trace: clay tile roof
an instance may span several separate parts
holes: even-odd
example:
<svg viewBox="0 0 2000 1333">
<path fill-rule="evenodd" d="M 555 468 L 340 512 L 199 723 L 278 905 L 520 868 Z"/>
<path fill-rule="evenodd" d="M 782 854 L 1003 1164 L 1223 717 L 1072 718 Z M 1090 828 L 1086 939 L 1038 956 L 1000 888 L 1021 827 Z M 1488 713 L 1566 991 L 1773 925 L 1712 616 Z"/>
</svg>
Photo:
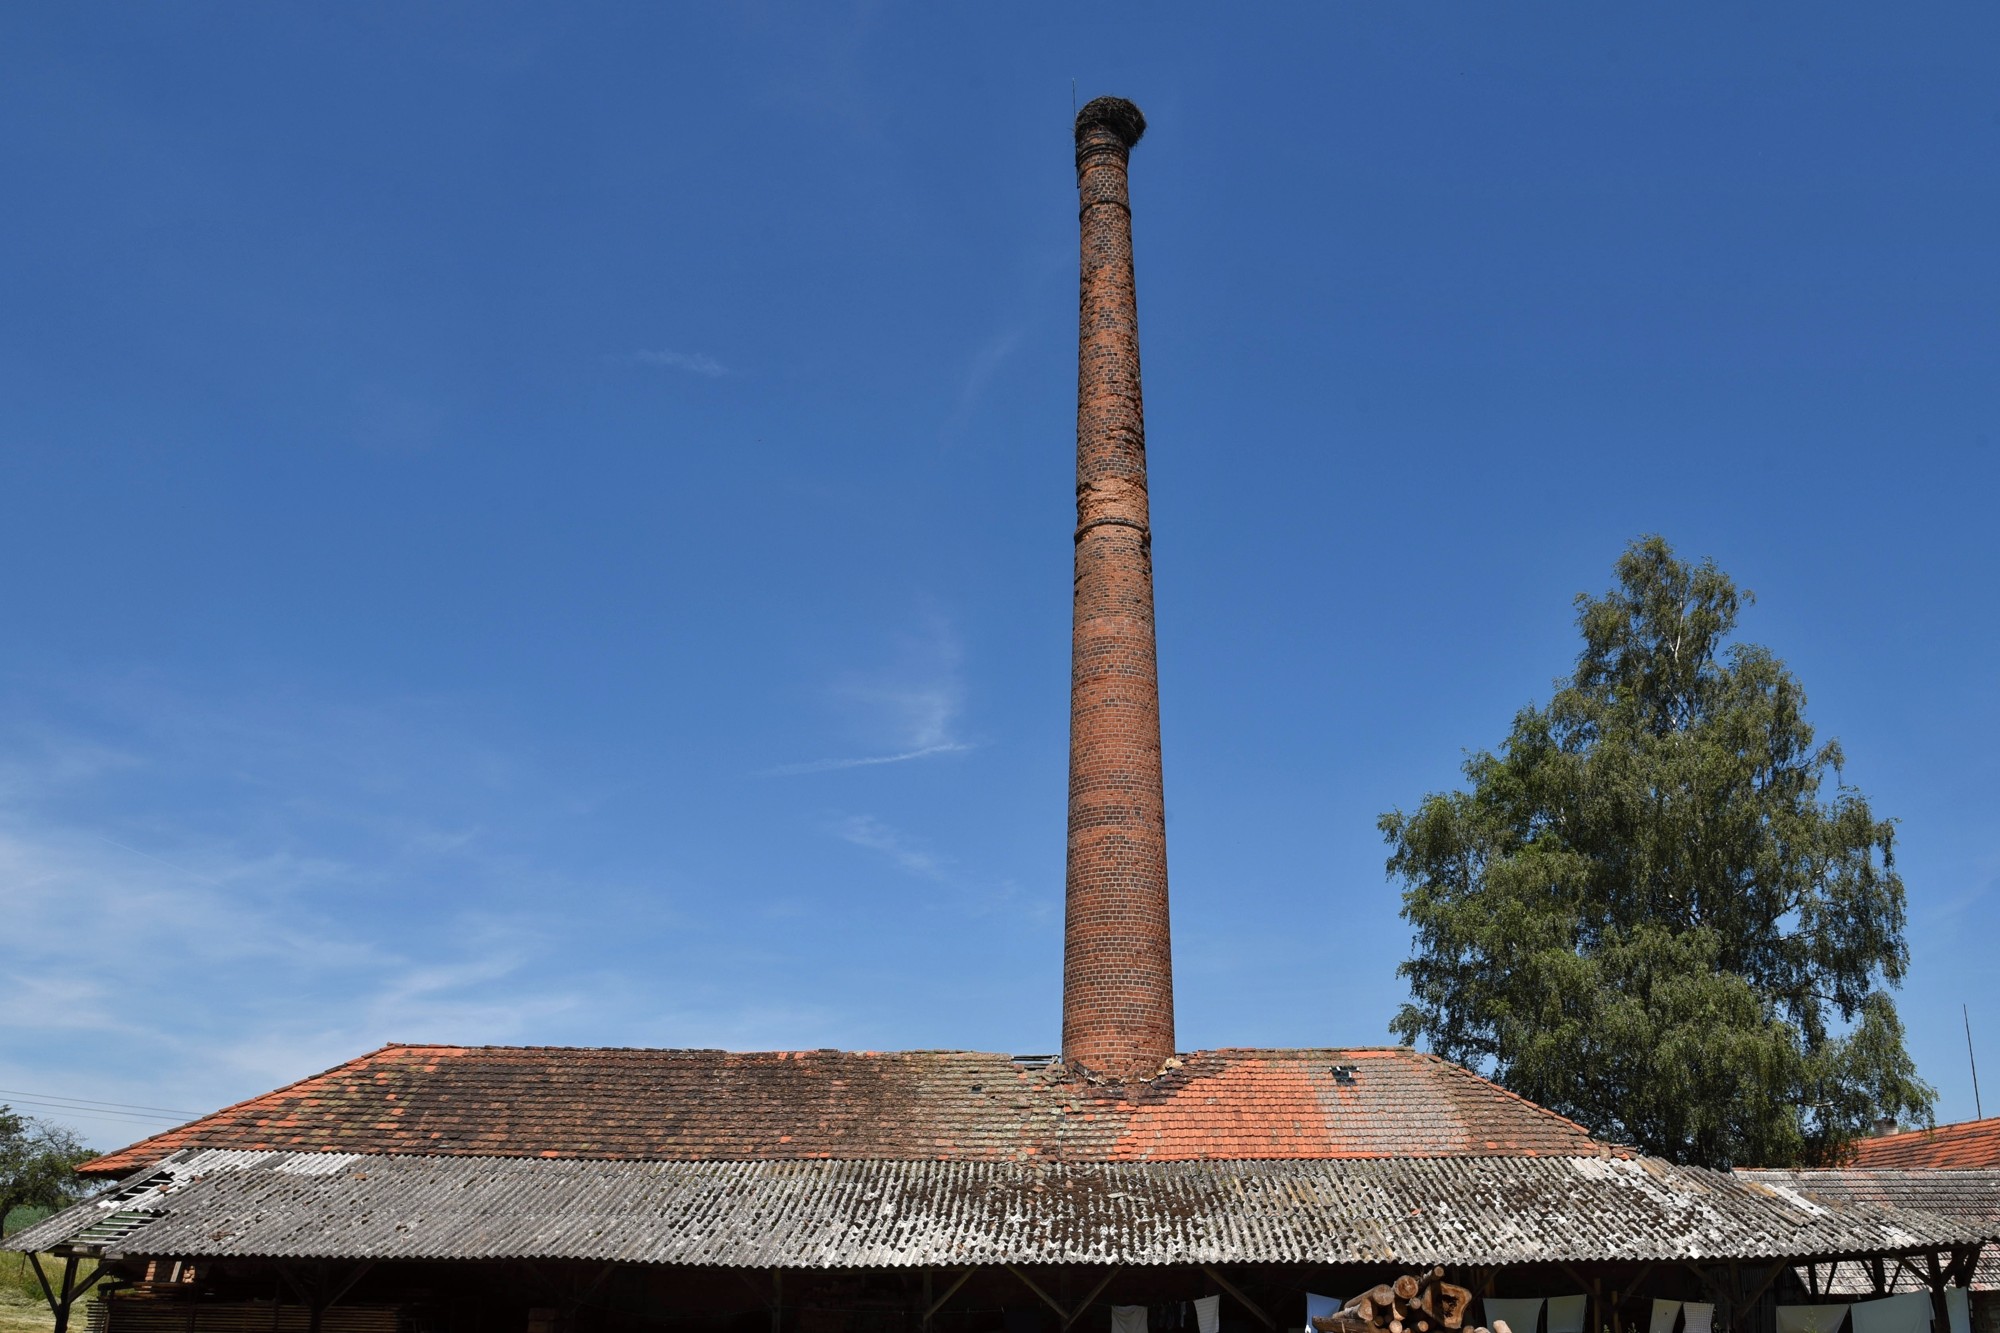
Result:
<svg viewBox="0 0 2000 1333">
<path fill-rule="evenodd" d="M 1008 1055 L 953 1051 L 736 1053 L 713 1050 L 393 1045 L 95 1160 L 85 1170 L 114 1177 L 186 1148 L 670 1161 L 919 1160 L 1089 1162 L 1484 1156 L 1598 1156 L 1611 1152 L 1577 1125 L 1439 1058 L 1405 1048 L 1211 1051 L 1191 1054 L 1150 1081 L 1102 1084 L 1053 1064 L 1018 1062 Z"/>
<path fill-rule="evenodd" d="M 1853 1165 L 1864 1168 L 2000 1168 L 2000 1116 L 1865 1139 L 1854 1144 Z"/>
</svg>

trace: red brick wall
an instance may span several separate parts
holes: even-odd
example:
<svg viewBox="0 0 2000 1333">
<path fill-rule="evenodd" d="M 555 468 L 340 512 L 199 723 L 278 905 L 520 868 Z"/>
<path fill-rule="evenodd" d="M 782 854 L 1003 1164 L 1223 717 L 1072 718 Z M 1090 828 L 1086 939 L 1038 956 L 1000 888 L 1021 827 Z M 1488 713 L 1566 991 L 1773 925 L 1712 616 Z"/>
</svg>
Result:
<svg viewBox="0 0 2000 1333">
<path fill-rule="evenodd" d="M 1067 1061 L 1113 1078 L 1151 1077 L 1174 1052 L 1172 983 L 1144 430 L 1127 175 L 1128 152 L 1145 128 L 1136 106 L 1108 97 L 1088 104 L 1076 119 L 1076 156 L 1081 207 L 1081 279 L 1071 741 L 1062 1048 Z"/>
</svg>

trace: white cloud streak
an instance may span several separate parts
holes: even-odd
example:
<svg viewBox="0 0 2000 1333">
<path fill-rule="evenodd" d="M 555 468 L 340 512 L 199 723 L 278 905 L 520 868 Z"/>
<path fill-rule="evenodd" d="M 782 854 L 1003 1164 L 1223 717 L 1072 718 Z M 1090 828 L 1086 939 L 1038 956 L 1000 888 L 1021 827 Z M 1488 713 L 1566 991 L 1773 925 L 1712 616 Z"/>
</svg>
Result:
<svg viewBox="0 0 2000 1333">
<path fill-rule="evenodd" d="M 730 373 L 728 367 L 709 355 L 697 352 L 691 353 L 668 349 L 649 350 L 643 349 L 618 359 L 626 364 L 664 367 L 712 379 L 724 377 Z"/>
<path fill-rule="evenodd" d="M 913 875 L 940 883 L 951 883 L 947 861 L 870 815 L 855 815 L 840 821 L 834 828 L 835 835 L 851 844 L 880 853 L 901 869 Z"/>
<path fill-rule="evenodd" d="M 970 751 L 978 747 L 957 735 L 957 722 L 964 706 L 964 688 L 960 667 L 961 654 L 956 638 L 942 618 L 930 617 L 923 634 L 906 637 L 896 647 L 901 660 L 895 668 L 867 675 L 851 675 L 831 685 L 827 694 L 849 728 L 870 743 L 868 753 L 784 764 L 764 771 L 766 776 L 794 776 L 897 764 Z"/>
<path fill-rule="evenodd" d="M 968 752 L 976 747 L 963 743 L 951 742 L 927 746 L 917 749 L 894 754 L 812 761 L 782 765 L 766 771 L 770 776 L 790 776 L 905 762 L 944 754 Z"/>
</svg>

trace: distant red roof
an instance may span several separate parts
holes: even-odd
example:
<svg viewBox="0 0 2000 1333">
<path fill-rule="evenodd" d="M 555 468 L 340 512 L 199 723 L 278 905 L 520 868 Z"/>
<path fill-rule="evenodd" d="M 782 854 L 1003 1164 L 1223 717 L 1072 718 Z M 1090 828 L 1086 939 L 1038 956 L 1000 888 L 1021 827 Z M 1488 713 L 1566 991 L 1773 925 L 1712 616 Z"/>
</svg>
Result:
<svg viewBox="0 0 2000 1333">
<path fill-rule="evenodd" d="M 1855 1143 L 1853 1165 L 1864 1168 L 2000 1168 L 2000 1116 L 1865 1139 Z"/>
<path fill-rule="evenodd" d="M 714 1050 L 394 1045 L 94 1160 L 83 1169 L 96 1176 L 122 1175 L 185 1147 L 393 1154 L 485 1155 L 659 1161 L 901 1160 L 1106 1162 L 1401 1157 L 1599 1155 L 1609 1150 L 1574 1123 L 1440 1058 L 1405 1048 L 1196 1052 L 1148 1083 L 1102 1084 L 1071 1074 L 1061 1067 L 971 1051 L 730 1053 Z"/>
</svg>

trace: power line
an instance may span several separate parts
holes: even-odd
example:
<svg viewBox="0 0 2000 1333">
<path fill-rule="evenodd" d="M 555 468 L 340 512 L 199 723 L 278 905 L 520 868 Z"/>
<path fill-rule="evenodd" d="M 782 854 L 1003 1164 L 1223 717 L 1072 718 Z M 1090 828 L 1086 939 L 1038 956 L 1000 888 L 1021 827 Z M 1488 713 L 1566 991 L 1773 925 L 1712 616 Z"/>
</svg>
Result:
<svg viewBox="0 0 2000 1333">
<path fill-rule="evenodd" d="M 124 1103 L 75 1097 L 64 1094 L 50 1094 L 33 1091 L 0 1089 L 0 1096 L 14 1096 L 64 1102 L 72 1102 L 82 1105 L 132 1111 L 155 1111 L 173 1115 L 194 1116 L 202 1114 L 177 1108 L 168 1108 L 150 1105 Z"/>
<path fill-rule="evenodd" d="M 31 1108 L 43 1114 L 58 1113 L 65 1118 L 106 1120 L 145 1126 L 169 1126 L 182 1122 L 177 1117 L 85 1108 L 38 1102 L 32 1099 L 14 1097 L 9 1099 L 7 1105 Z"/>
<path fill-rule="evenodd" d="M 172 1108 L 157 1107 L 78 1098 L 20 1090 L 0 1089 L 0 1097 L 15 1102 L 84 1115 L 155 1122 L 166 1120 L 185 1120 L 197 1118 L 201 1113 Z"/>
</svg>

